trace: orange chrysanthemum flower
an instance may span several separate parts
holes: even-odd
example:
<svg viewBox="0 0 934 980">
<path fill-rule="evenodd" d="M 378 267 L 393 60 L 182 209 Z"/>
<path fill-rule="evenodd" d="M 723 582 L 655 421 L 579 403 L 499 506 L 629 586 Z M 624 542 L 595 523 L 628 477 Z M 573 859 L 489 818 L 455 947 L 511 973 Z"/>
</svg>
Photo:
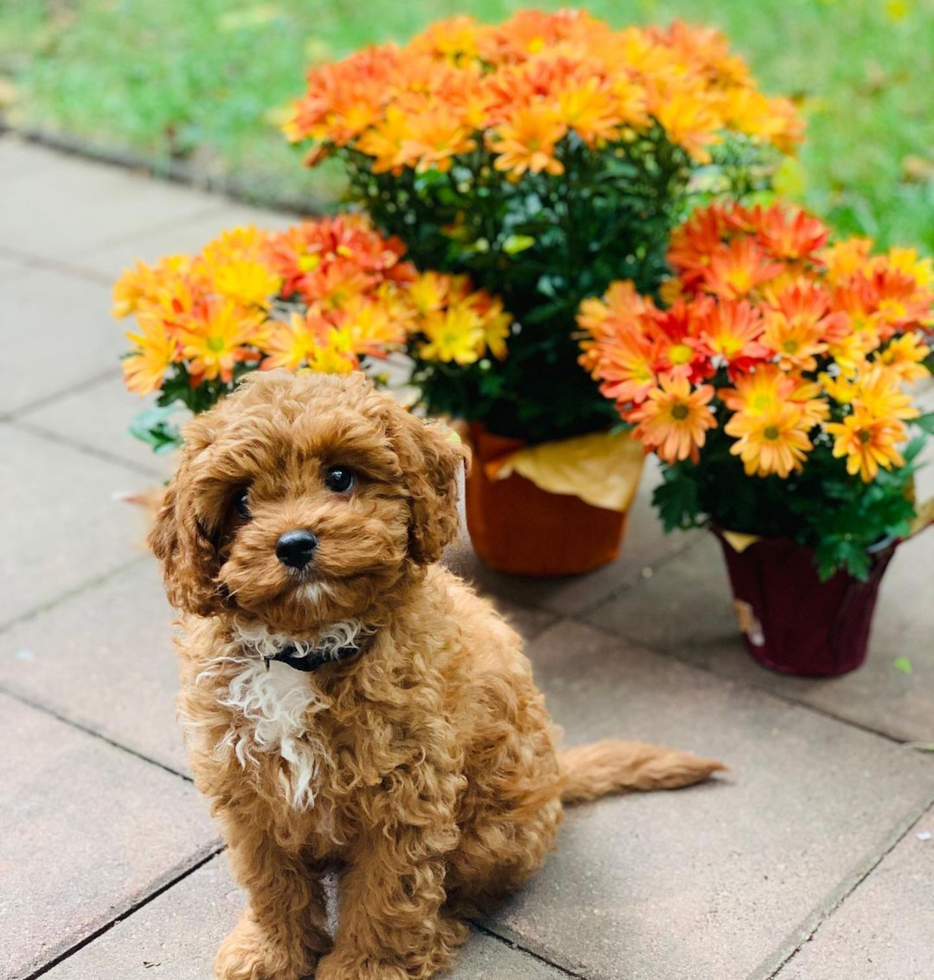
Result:
<svg viewBox="0 0 934 980">
<path fill-rule="evenodd" d="M 720 207 L 715 204 L 707 208 L 698 209 L 681 225 L 672 232 L 667 258 L 669 263 L 679 276 L 678 280 L 684 288 L 693 291 L 701 286 L 708 273 L 711 255 L 724 243 L 728 229 L 726 216 Z"/>
<path fill-rule="evenodd" d="M 925 290 L 934 285 L 934 261 L 930 257 L 920 258 L 916 249 L 893 247 L 885 255 L 876 257 L 873 261 L 874 266 L 895 270 L 900 272 L 912 279 L 920 290 Z"/>
<path fill-rule="evenodd" d="M 703 279 L 703 287 L 709 292 L 727 299 L 741 299 L 750 296 L 758 287 L 779 275 L 783 270 L 783 265 L 770 259 L 765 251 L 750 236 L 736 237 L 728 244 L 720 244 L 711 254 Z"/>
<path fill-rule="evenodd" d="M 837 338 L 846 326 L 846 318 L 832 311 L 830 294 L 816 284 L 804 283 L 783 290 L 777 298 L 775 305 L 765 310 L 762 342 L 775 352 L 783 369 L 813 371 L 817 366 L 816 356 L 823 354 L 827 349 L 827 338 Z"/>
<path fill-rule="evenodd" d="M 411 166 L 420 171 L 434 168 L 442 172 L 449 170 L 456 155 L 468 152 L 476 147 L 476 141 L 470 136 L 470 130 L 458 113 L 442 103 L 425 107 L 421 113 L 409 117 L 406 136 L 402 140 L 396 161 L 404 166 Z"/>
<path fill-rule="evenodd" d="M 880 467 L 903 465 L 896 445 L 907 435 L 906 423 L 920 414 L 902 383 L 928 377 L 931 348 L 926 325 L 934 321 L 934 294 L 929 287 L 925 265 L 914 253 L 896 252 L 874 257 L 863 239 L 826 246 L 826 227 L 806 213 L 777 204 L 769 208 L 713 205 L 696 211 L 672 236 L 668 259 L 676 274 L 660 292 L 672 305 L 663 311 L 626 281 L 612 284 L 603 299 L 582 302 L 577 321 L 585 331 L 580 359 L 625 420 L 637 423 L 633 434 L 668 463 L 689 457 L 702 463 L 702 454 L 671 421 L 671 409 L 687 418 L 687 409 L 677 407 L 697 386 L 714 379 L 718 387 L 713 411 L 730 413 L 722 432 L 735 440 L 729 450 L 742 460 L 747 475 L 788 477 L 804 468 L 812 451 L 826 459 L 831 434 L 835 457 L 846 457 L 849 472 L 873 480 Z"/>
<path fill-rule="evenodd" d="M 764 210 L 758 207 L 748 217 L 756 232 L 757 238 L 769 254 L 782 261 L 793 262 L 816 258 L 816 254 L 825 244 L 829 236 L 829 229 L 819 220 L 803 210 L 774 207 Z"/>
<path fill-rule="evenodd" d="M 659 386 L 650 390 L 645 401 L 627 416 L 629 421 L 638 423 L 633 434 L 668 463 L 689 458 L 696 462 L 699 458 L 699 451 L 705 444 L 707 430 L 716 426 L 716 419 L 707 406 L 715 394 L 711 385 L 702 385 L 692 391 L 689 382 L 682 376 L 661 376 Z"/>
<path fill-rule="evenodd" d="M 579 325 L 597 339 L 605 339 L 614 337 L 622 330 L 630 329 L 655 307 L 651 299 L 641 296 L 631 282 L 621 281 L 612 284 L 601 299 L 592 298 L 583 300 L 576 319 Z M 585 340 L 581 346 L 586 350 L 590 342 Z"/>
<path fill-rule="evenodd" d="M 679 300 L 670 309 L 655 312 L 651 320 L 650 333 L 655 341 L 656 370 L 661 373 L 683 376 L 696 383 L 711 373 L 707 368 L 707 360 L 700 331 L 709 307 L 713 305 L 713 300 L 703 298 L 694 305 Z"/>
<path fill-rule="evenodd" d="M 710 304 L 699 315 L 699 331 L 705 355 L 718 360 L 733 370 L 746 368 L 771 356 L 771 351 L 759 341 L 763 333 L 763 319 L 760 311 L 746 300 L 736 301 L 724 300 L 717 304 Z"/>
<path fill-rule="evenodd" d="M 403 47 L 389 44 L 359 52 L 340 62 L 318 66 L 309 73 L 307 94 L 297 102 L 285 130 L 291 140 L 312 139 L 324 151 L 312 155 L 311 164 L 345 147 L 370 158 L 373 171 L 400 173 L 404 168 L 445 170 L 483 140 L 512 181 L 526 172 L 561 174 L 561 164 L 551 149 L 570 129 L 591 149 L 621 143 L 661 126 L 666 139 L 699 161 L 708 160 L 710 148 L 728 129 L 789 153 L 800 138 L 800 120 L 788 100 L 767 98 L 758 91 L 744 63 L 729 53 L 724 37 L 716 32 L 675 23 L 669 28 L 615 30 L 581 11 L 521 11 L 501 26 L 481 25 L 467 16 L 436 23 Z"/>
<path fill-rule="evenodd" d="M 652 343 L 634 331 L 620 336 L 611 341 L 605 340 L 597 341 L 592 349 L 595 376 L 601 380 L 600 389 L 605 396 L 612 399 L 623 409 L 628 404 L 640 405 L 658 384 L 658 377 L 655 370 L 656 354 Z"/>
</svg>

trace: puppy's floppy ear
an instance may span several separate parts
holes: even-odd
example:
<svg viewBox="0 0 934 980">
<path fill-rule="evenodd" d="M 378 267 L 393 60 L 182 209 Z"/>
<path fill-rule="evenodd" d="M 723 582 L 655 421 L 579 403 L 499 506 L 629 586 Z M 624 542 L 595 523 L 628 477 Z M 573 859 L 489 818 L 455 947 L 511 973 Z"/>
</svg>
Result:
<svg viewBox="0 0 934 980">
<path fill-rule="evenodd" d="M 394 412 L 393 443 L 404 472 L 408 489 L 411 514 L 409 534 L 409 554 L 417 565 L 427 565 L 439 560 L 444 548 L 456 538 L 459 525 L 457 502 L 458 474 L 469 461 L 470 451 L 458 441 L 453 432 L 440 423 L 426 423 L 404 410 L 398 409 Z"/>
<path fill-rule="evenodd" d="M 214 578 L 219 568 L 219 556 L 216 546 L 198 520 L 191 489 L 190 460 L 202 447 L 193 442 L 186 444 L 179 467 L 169 486 L 148 538 L 148 544 L 162 564 L 165 588 L 169 601 L 173 607 L 193 615 L 207 616 L 221 609 L 224 599 L 218 592 Z"/>
</svg>

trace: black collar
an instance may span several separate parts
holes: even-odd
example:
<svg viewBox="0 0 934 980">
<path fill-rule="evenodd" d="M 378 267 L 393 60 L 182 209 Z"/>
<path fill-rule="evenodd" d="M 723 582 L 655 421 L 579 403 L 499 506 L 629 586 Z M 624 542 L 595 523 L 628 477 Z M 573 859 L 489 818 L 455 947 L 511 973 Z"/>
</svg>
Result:
<svg viewBox="0 0 934 980">
<path fill-rule="evenodd" d="M 295 644 L 290 644 L 273 656 L 265 658 L 267 669 L 270 662 L 275 661 L 284 663 L 297 670 L 304 672 L 312 672 L 329 663 L 339 663 L 349 659 L 360 652 L 361 647 L 356 645 L 350 645 L 326 651 L 312 651 L 303 655 Z"/>
</svg>

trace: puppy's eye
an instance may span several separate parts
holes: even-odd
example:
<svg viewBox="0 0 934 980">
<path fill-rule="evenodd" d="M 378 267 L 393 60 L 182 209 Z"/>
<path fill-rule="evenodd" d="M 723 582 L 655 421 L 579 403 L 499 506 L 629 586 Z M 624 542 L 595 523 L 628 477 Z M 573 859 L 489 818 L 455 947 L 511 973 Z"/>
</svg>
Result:
<svg viewBox="0 0 934 980">
<path fill-rule="evenodd" d="M 328 469 L 325 475 L 324 481 L 326 486 L 335 493 L 345 493 L 352 489 L 355 484 L 355 476 L 352 470 L 343 466 L 333 466 Z"/>
<path fill-rule="evenodd" d="M 241 519 L 247 521 L 251 519 L 251 514 L 248 503 L 248 491 L 245 489 L 239 490 L 233 499 L 233 506 L 236 513 Z"/>
</svg>

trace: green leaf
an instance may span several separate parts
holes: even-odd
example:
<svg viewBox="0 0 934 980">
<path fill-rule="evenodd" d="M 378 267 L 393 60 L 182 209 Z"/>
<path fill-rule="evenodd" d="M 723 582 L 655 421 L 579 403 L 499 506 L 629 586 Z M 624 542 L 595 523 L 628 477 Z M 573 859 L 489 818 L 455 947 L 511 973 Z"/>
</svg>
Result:
<svg viewBox="0 0 934 980">
<path fill-rule="evenodd" d="M 502 245 L 502 251 L 508 255 L 515 255 L 530 248 L 536 244 L 536 239 L 528 235 L 510 234 L 504 241 Z"/>
<path fill-rule="evenodd" d="M 929 434 L 934 434 L 934 411 L 920 416 L 913 420 L 913 424 L 919 427 L 925 432 Z"/>
<path fill-rule="evenodd" d="M 700 507 L 698 489 L 696 482 L 675 468 L 670 468 L 665 470 L 665 482 L 656 488 L 653 494 L 653 502 L 661 517 L 666 533 L 675 529 L 695 527 L 699 522 L 699 513 Z"/>
<path fill-rule="evenodd" d="M 902 454 L 907 464 L 912 464 L 917 457 L 924 448 L 927 441 L 925 436 L 916 436 L 906 446 Z M 919 466 L 911 466 L 908 471 L 912 476 L 917 470 Z"/>
<path fill-rule="evenodd" d="M 901 656 L 894 659 L 892 663 L 894 669 L 909 676 L 913 671 L 911 660 L 905 656 Z"/>
<path fill-rule="evenodd" d="M 131 434 L 150 446 L 156 454 L 166 454 L 180 448 L 183 442 L 178 425 L 170 422 L 168 418 L 177 411 L 177 407 L 173 406 L 157 407 L 141 411 L 134 418 L 129 427 Z"/>
</svg>

